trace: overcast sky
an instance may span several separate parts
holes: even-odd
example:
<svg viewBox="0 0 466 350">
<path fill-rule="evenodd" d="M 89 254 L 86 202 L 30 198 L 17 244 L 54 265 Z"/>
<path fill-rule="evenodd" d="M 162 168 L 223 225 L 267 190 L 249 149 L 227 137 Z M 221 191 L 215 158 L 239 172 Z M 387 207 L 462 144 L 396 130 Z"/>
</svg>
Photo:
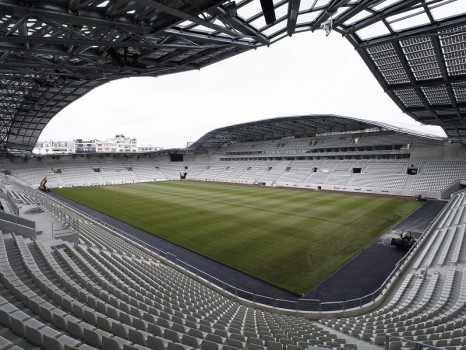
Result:
<svg viewBox="0 0 466 350">
<path fill-rule="evenodd" d="M 270 46 L 247 52 L 199 70 L 155 78 L 134 78 L 118 80 L 104 85 L 92 91 L 60 112 L 48 125 L 40 136 L 40 140 L 105 139 L 121 133 L 138 139 L 138 144 L 158 146 L 166 148 L 185 147 L 188 141 L 194 141 L 213 129 L 239 123 L 283 116 L 314 114 L 334 114 L 388 123 L 400 127 L 406 127 L 432 134 L 444 136 L 443 131 L 437 127 L 422 126 L 401 111 L 383 90 L 352 46 L 337 33 L 333 31 L 327 38 L 323 31 L 294 35 Z"/>
</svg>

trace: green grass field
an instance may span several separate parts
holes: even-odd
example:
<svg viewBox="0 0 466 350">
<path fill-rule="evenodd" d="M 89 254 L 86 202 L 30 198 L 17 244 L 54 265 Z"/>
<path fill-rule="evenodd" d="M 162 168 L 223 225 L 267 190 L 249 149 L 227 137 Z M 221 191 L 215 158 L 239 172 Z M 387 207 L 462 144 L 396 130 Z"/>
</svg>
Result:
<svg viewBox="0 0 466 350">
<path fill-rule="evenodd" d="M 421 205 L 418 201 L 399 198 L 301 190 L 210 183 L 177 181 L 94 187 L 55 189 L 54 192 L 211 258 L 296 294 L 301 295 L 319 283 L 378 237 L 389 228 Z"/>
</svg>

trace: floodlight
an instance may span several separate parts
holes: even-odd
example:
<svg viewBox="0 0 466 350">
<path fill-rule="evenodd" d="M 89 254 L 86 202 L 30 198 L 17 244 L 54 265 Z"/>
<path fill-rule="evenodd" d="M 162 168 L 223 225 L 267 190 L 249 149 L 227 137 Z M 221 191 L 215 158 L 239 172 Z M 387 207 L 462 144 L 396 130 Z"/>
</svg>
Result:
<svg viewBox="0 0 466 350">
<path fill-rule="evenodd" d="M 327 37 L 329 35 L 332 30 L 333 26 L 333 21 L 331 16 L 329 19 L 321 24 L 321 28 L 319 29 L 323 29 L 325 32 Z"/>
</svg>

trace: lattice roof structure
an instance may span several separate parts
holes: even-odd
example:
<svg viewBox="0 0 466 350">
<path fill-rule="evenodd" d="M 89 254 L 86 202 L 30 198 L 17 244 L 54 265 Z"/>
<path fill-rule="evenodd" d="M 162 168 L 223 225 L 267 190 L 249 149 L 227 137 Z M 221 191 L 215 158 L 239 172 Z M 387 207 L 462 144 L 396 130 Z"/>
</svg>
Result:
<svg viewBox="0 0 466 350">
<path fill-rule="evenodd" d="M 311 137 L 326 136 L 340 134 L 350 134 L 387 131 L 395 131 L 404 134 L 410 134 L 417 137 L 427 138 L 440 141 L 445 139 L 437 136 L 417 133 L 413 131 L 392 126 L 382 123 L 335 115 L 325 115 L 317 114 L 315 115 L 295 116 L 274 118 L 228 126 L 216 129 L 209 132 L 203 136 L 189 147 L 188 150 L 198 152 L 214 150 L 239 142 L 255 142 L 260 141 L 285 139 L 291 137 Z"/>
<path fill-rule="evenodd" d="M 201 68 L 245 51 L 273 43 L 289 35 L 320 29 L 340 33 L 350 41 L 384 89 L 402 110 L 420 122 L 443 127 L 451 141 L 466 142 L 466 4 L 464 0 L 249 0 L 228 1 L 208 0 L 133 0 L 129 1 L 117 0 L 5 0 L 0 2 L 0 155 L 10 151 L 31 151 L 44 127 L 61 109 L 96 87 L 114 79 L 133 76 L 157 76 Z"/>
</svg>

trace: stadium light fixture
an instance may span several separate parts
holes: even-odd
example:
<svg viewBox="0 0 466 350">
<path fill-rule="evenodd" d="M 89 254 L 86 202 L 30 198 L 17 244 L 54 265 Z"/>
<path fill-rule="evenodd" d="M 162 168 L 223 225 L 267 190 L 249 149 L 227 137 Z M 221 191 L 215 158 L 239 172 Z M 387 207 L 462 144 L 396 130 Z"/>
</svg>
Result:
<svg viewBox="0 0 466 350">
<path fill-rule="evenodd" d="M 331 16 L 328 20 L 322 23 L 321 28 L 322 29 L 325 31 L 327 37 L 329 35 L 333 28 L 333 20 Z"/>
</svg>

